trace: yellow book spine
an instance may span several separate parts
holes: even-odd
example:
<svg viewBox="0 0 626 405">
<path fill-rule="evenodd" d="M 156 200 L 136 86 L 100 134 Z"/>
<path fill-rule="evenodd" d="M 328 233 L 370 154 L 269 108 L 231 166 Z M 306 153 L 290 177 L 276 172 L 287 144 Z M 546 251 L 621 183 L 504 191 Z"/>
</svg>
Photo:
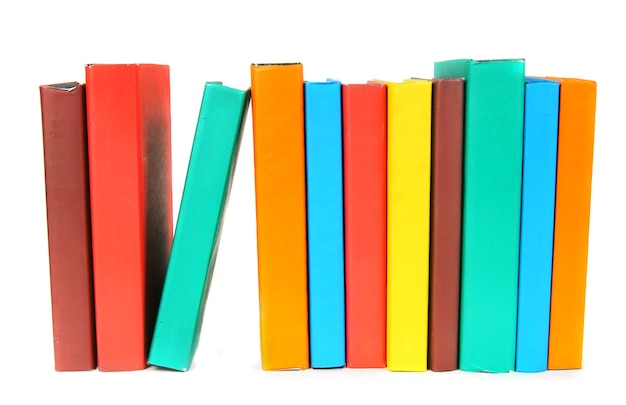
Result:
<svg viewBox="0 0 626 405">
<path fill-rule="evenodd" d="M 394 371 L 426 371 L 427 365 L 428 317 L 429 267 L 431 132 L 431 104 L 432 82 L 427 80 L 411 80 L 398 83 L 388 83 L 388 225 L 387 322 L 387 368 Z"/>
</svg>

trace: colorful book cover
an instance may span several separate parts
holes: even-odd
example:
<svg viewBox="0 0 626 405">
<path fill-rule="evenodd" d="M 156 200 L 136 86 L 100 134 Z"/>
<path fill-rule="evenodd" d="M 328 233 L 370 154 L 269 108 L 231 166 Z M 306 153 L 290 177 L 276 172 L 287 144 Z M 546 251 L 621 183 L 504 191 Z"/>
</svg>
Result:
<svg viewBox="0 0 626 405">
<path fill-rule="evenodd" d="M 458 369 L 458 338 L 460 274 L 461 230 L 463 159 L 465 84 L 463 79 L 457 78 L 433 79 L 433 89 L 431 189 L 431 230 L 429 311 L 429 338 L 428 367 L 434 371 L 446 371 Z"/>
<path fill-rule="evenodd" d="M 431 115 L 432 95 L 432 81 L 412 79 L 398 83 L 387 82 L 388 120 L 387 183 L 387 368 L 393 371 L 423 371 L 427 369 L 428 327 L 429 259 L 430 218 Z"/>
<path fill-rule="evenodd" d="M 306 202 L 303 72 L 303 65 L 298 63 L 256 64 L 251 66 L 253 137 L 254 143 L 256 211 L 261 353 L 262 368 L 268 370 L 309 368 L 309 347 L 307 261 Z"/>
<path fill-rule="evenodd" d="M 125 371 L 145 368 L 172 242 L 171 139 L 169 66 L 165 65 L 142 64 L 86 65 L 86 94 L 91 205 L 94 288 L 98 369 L 105 371 Z"/>
<path fill-rule="evenodd" d="M 243 91 L 224 86 L 219 83 L 206 83 L 192 148 L 170 257 L 148 360 L 148 364 L 184 371 L 190 368 L 199 340 L 205 307 L 217 256 L 221 229 L 234 173 L 250 96 L 250 90 Z"/>
<path fill-rule="evenodd" d="M 524 60 L 475 60 L 461 59 L 435 63 L 435 77 L 440 78 L 455 77 L 464 78 L 466 83 L 463 216 L 462 232 L 460 318 L 459 343 L 459 368 L 468 371 L 505 372 L 515 369 L 515 360 L 520 223 L 525 71 Z"/>
<path fill-rule="evenodd" d="M 559 84 L 555 81 L 527 77 L 525 87 L 525 104 L 521 216 L 517 334 L 515 371 L 538 372 L 547 370 L 551 285 L 555 191 L 559 106 Z"/>
<path fill-rule="evenodd" d="M 345 266 L 346 332 L 346 366 L 354 368 L 382 368 L 386 366 L 386 332 L 387 212 L 387 90 L 384 84 L 371 82 L 366 84 L 343 84 L 342 89 L 344 185 Z"/>
<path fill-rule="evenodd" d="M 552 78 L 560 83 L 559 129 L 557 168 L 555 216 L 550 331 L 548 354 L 548 369 L 576 369 L 582 366 L 584 319 L 589 228 L 593 157 L 597 84 L 593 81 L 570 78 Z"/>
<path fill-rule="evenodd" d="M 332 80 L 324 82 L 304 82 L 306 170 L 307 212 L 308 272 L 310 356 L 311 367 L 317 368 L 345 367 L 345 301 L 344 260 L 343 192 L 342 129 L 341 94 L 341 82 Z"/>
<path fill-rule="evenodd" d="M 86 116 L 85 109 L 85 86 L 76 82 L 40 86 L 46 198 L 50 282 L 55 367 L 56 371 L 82 371 L 96 368 L 96 353 L 92 263 Z"/>
</svg>

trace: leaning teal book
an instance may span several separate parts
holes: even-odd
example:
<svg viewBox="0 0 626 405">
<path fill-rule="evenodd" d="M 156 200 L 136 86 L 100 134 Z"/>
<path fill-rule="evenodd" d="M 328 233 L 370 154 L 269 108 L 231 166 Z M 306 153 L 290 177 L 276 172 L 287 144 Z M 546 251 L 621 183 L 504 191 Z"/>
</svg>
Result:
<svg viewBox="0 0 626 405">
<path fill-rule="evenodd" d="M 209 82 L 205 86 L 192 148 L 170 257 L 148 359 L 148 364 L 181 371 L 189 370 L 197 347 L 202 324 L 204 311 L 217 255 L 222 223 L 236 164 L 244 124 L 250 98 L 250 90 L 239 90 Z"/>
<path fill-rule="evenodd" d="M 560 87 L 558 81 L 534 78 L 527 78 L 525 88 L 525 109 L 522 192 L 520 249 L 516 359 L 516 371 L 527 372 L 547 371 L 553 248 L 557 151 Z"/>
<path fill-rule="evenodd" d="M 307 217 L 310 359 L 312 368 L 330 368 L 346 366 L 345 313 L 343 186 L 342 109 L 341 82 L 333 80 L 322 82 L 304 82 Z"/>
<path fill-rule="evenodd" d="M 437 78 L 457 77 L 466 79 L 464 176 L 459 345 L 459 369 L 469 371 L 504 372 L 515 370 L 517 303 L 520 226 L 524 105 L 525 64 L 523 59 L 489 60 L 475 60 L 462 59 L 435 63 L 434 71 Z"/>
</svg>

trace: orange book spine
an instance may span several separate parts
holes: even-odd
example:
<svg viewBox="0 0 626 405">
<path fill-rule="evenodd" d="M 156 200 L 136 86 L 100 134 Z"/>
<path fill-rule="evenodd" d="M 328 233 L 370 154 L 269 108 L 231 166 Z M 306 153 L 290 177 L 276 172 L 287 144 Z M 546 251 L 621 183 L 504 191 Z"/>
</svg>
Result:
<svg viewBox="0 0 626 405">
<path fill-rule="evenodd" d="M 573 369 L 582 367 L 583 332 L 585 301 L 591 192 L 596 100 L 596 82 L 577 79 L 550 78 L 560 82 L 561 86 L 560 104 L 554 235 L 550 330 L 548 354 L 548 369 Z"/>
<path fill-rule="evenodd" d="M 288 64 L 260 64 L 251 66 L 252 109 L 255 177 L 260 327 L 262 369 L 268 370 L 309 368 L 309 349 L 307 271 L 305 158 L 303 79 L 303 68 L 300 63 Z"/>
</svg>

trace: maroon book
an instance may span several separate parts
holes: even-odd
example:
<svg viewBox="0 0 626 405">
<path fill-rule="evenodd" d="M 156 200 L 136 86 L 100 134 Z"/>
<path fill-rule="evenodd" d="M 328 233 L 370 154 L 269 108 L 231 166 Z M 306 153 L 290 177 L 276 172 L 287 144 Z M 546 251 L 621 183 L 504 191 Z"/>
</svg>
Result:
<svg viewBox="0 0 626 405">
<path fill-rule="evenodd" d="M 459 294 L 460 278 L 461 227 L 462 199 L 464 106 L 464 81 L 460 79 L 434 79 L 433 84 L 432 177 L 431 188 L 431 247 L 430 280 L 429 346 L 428 361 L 430 369 L 434 371 L 446 371 L 458 369 Z"/>
<path fill-rule="evenodd" d="M 56 371 L 73 371 L 90 370 L 96 368 L 96 356 L 92 265 L 87 146 L 87 135 L 85 113 L 85 87 L 77 82 L 40 86 L 47 214 L 50 280 L 55 366 Z"/>
</svg>

